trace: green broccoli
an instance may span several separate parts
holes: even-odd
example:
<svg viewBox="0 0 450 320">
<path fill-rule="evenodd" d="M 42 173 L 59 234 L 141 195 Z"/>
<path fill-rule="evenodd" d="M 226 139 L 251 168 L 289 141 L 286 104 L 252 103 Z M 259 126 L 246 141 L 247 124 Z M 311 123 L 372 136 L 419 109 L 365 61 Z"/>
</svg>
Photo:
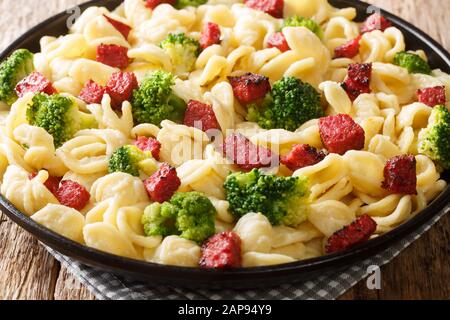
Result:
<svg viewBox="0 0 450 320">
<path fill-rule="evenodd" d="M 148 236 L 155 236 L 160 235 L 164 237 L 179 234 L 178 230 L 175 225 L 177 216 L 172 210 L 168 210 L 168 208 L 172 208 L 165 203 L 166 205 L 163 210 L 163 204 L 161 204 L 156 202 L 146 208 L 142 217 L 141 222 L 144 228 L 144 233 Z"/>
<path fill-rule="evenodd" d="M 19 49 L 12 53 L 10 57 L 2 63 L 0 65 L 0 103 L 4 103 L 10 105 L 11 105 L 18 99 L 15 89 L 16 85 L 24 78 L 34 71 L 33 58 L 33 54 L 29 51 L 25 49 Z"/>
<path fill-rule="evenodd" d="M 416 54 L 407 52 L 400 52 L 395 55 L 394 60 L 394 64 L 399 66 L 408 70 L 409 73 L 420 73 L 429 75 L 432 71 L 427 61 L 426 61 Z"/>
<path fill-rule="evenodd" d="M 446 107 L 442 105 L 434 107 L 429 120 L 429 125 L 419 133 L 419 141 L 418 143 L 419 153 L 426 155 L 439 164 L 443 169 L 450 169 L 450 113 Z"/>
<path fill-rule="evenodd" d="M 119 172 L 123 172 L 138 177 L 140 176 L 140 170 L 147 175 L 151 175 L 158 170 L 158 166 L 156 160 L 152 158 L 152 153 L 149 151 L 146 152 L 133 145 L 127 145 L 119 148 L 114 152 L 109 161 L 108 170 L 109 168 L 109 173 Z"/>
<path fill-rule="evenodd" d="M 185 193 L 179 192 L 174 195 L 169 202 L 164 202 L 163 204 L 155 203 L 146 208 L 141 221 L 144 227 L 144 231 L 147 236 L 162 235 L 160 236 L 178 235 L 183 238 L 201 243 L 207 239 L 215 233 L 215 217 L 217 213 L 215 208 L 209 199 L 201 193 L 197 192 L 189 192 Z"/>
<path fill-rule="evenodd" d="M 170 57 L 173 65 L 175 69 L 175 74 L 181 74 L 193 71 L 195 66 L 196 60 L 200 53 L 200 43 L 196 40 L 185 35 L 185 33 L 180 33 L 176 34 L 169 34 L 167 38 L 161 42 L 160 46 Z"/>
<path fill-rule="evenodd" d="M 294 131 L 307 121 L 321 117 L 325 114 L 321 104 L 320 94 L 309 84 L 301 81 L 301 80 L 293 77 L 286 77 L 274 83 L 271 92 L 267 94 L 262 103 L 252 104 L 248 106 L 248 111 L 247 120 L 258 123 L 263 129 L 274 129 L 279 128 Z"/>
<path fill-rule="evenodd" d="M 206 3 L 209 0 L 177 0 L 175 6 L 178 9 L 182 9 L 189 6 L 197 7 Z"/>
<path fill-rule="evenodd" d="M 57 94 L 50 96 L 44 93 L 40 93 L 35 95 L 28 106 L 26 113 L 27 122 L 31 125 L 43 128 L 53 136 L 55 147 L 59 147 L 65 142 L 72 138 L 79 130 L 98 127 L 98 125 L 93 115 L 84 113 L 79 111 L 77 101 L 73 98 Z"/>
<path fill-rule="evenodd" d="M 139 88 L 133 92 L 132 102 L 134 119 L 137 124 L 147 123 L 151 123 L 159 126 L 162 121 L 166 119 L 178 122 L 183 121 L 186 108 L 186 103 L 180 98 L 173 93 L 172 88 L 174 84 L 174 76 L 170 73 L 160 70 L 148 75 L 143 79 Z"/>
<path fill-rule="evenodd" d="M 319 24 L 317 24 L 314 20 L 298 16 L 293 16 L 286 19 L 283 24 L 283 28 L 286 27 L 304 27 L 308 29 L 314 33 L 321 39 L 323 38 L 323 33 L 322 29 Z"/>
<path fill-rule="evenodd" d="M 255 212 L 264 214 L 274 226 L 282 224 L 289 226 L 296 226 L 303 222 L 307 219 L 309 197 L 310 191 L 308 185 L 308 179 L 305 177 L 280 177 L 273 175 L 265 175 L 259 169 L 255 169 L 248 173 L 233 173 L 228 176 L 224 184 L 226 195 L 226 199 L 229 203 L 231 212 L 238 218 L 250 212 Z"/>
</svg>

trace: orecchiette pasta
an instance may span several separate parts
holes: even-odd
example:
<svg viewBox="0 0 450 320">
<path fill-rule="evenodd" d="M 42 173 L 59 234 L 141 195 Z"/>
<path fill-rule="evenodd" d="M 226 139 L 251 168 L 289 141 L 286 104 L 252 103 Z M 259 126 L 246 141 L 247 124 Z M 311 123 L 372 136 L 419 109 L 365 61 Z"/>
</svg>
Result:
<svg viewBox="0 0 450 320">
<path fill-rule="evenodd" d="M 350 224 L 355 218 L 355 213 L 346 205 L 339 201 L 331 200 L 326 201 L 311 205 L 311 211 L 308 220 L 319 230 L 326 236 L 331 236 L 335 232 Z"/>
<path fill-rule="evenodd" d="M 55 151 L 53 137 L 42 128 L 30 126 L 26 124 L 22 124 L 14 130 L 14 136 L 15 140 L 22 144 L 28 146 L 23 157 L 26 163 L 36 170 L 46 169 L 51 175 L 58 176 L 62 176 L 69 170 L 60 159 L 55 155 Z"/>
<path fill-rule="evenodd" d="M 306 123 L 295 132 L 292 132 L 281 129 L 264 130 L 249 122 L 243 122 L 236 125 L 236 131 L 246 136 L 254 143 L 277 151 L 282 154 L 284 154 L 291 150 L 292 146 L 296 144 L 308 144 L 317 148 L 321 148 L 323 147 L 319 132 L 317 121 L 313 120 Z"/>
<path fill-rule="evenodd" d="M 337 114 L 350 114 L 352 109 L 352 103 L 346 92 L 343 89 L 341 85 L 335 82 L 331 81 L 327 81 L 320 84 L 320 88 L 324 93 L 325 98 L 330 105 L 332 110 L 332 113 Z"/>
<path fill-rule="evenodd" d="M 155 248 L 163 241 L 161 236 L 146 237 L 141 223 L 141 219 L 143 212 L 143 208 L 145 204 L 141 206 L 139 204 L 132 207 L 122 207 L 124 202 L 116 198 L 105 200 L 105 201 L 99 204 L 90 211 L 88 213 L 86 218 L 89 223 L 102 222 L 106 223 L 117 229 L 123 237 L 130 241 L 134 246 L 146 249 L 151 249 Z"/>
<path fill-rule="evenodd" d="M 311 195 L 310 197 L 313 201 L 322 195 L 334 185 L 338 183 L 342 179 L 348 175 L 348 167 L 345 161 L 341 156 L 334 154 L 330 154 L 322 161 L 316 165 L 297 170 L 293 175 L 296 176 L 303 176 L 308 177 L 311 188 Z"/>
<path fill-rule="evenodd" d="M 381 196 L 385 194 L 385 190 L 382 187 L 382 183 L 384 179 L 383 172 L 385 164 L 385 160 L 383 157 L 368 152 L 358 151 L 350 151 L 344 156 L 344 160 L 347 164 L 350 180 L 354 188 L 359 191 L 374 196 Z"/>
<path fill-rule="evenodd" d="M 300 260 L 305 259 L 306 253 L 306 247 L 303 243 L 299 242 L 283 247 L 275 248 L 271 250 L 271 254 L 273 254 L 291 257 L 295 260 Z"/>
<path fill-rule="evenodd" d="M 294 262 L 297 260 L 287 255 L 272 253 L 249 252 L 243 253 L 242 262 L 243 267 L 252 267 L 265 266 L 282 264 Z"/>
<path fill-rule="evenodd" d="M 214 149 L 214 145 L 210 144 L 205 149 L 204 160 L 191 160 L 184 163 L 179 167 L 177 169 L 178 175 L 181 181 L 180 191 L 186 191 L 193 190 L 202 192 L 208 195 L 218 198 L 224 198 L 223 182 L 226 177 L 231 171 L 231 167 L 225 163 L 226 160 Z"/>
<path fill-rule="evenodd" d="M 94 223 L 85 225 L 83 229 L 83 233 L 84 241 L 88 246 L 98 250 L 107 252 L 116 255 L 123 256 L 131 258 L 138 258 L 138 254 L 133 246 L 132 242 L 123 235 L 115 228 L 109 224 L 102 222 L 98 222 Z"/>
<path fill-rule="evenodd" d="M 148 197 L 143 184 L 140 179 L 121 172 L 106 175 L 94 182 L 90 191 L 93 198 L 96 202 L 100 202 L 112 198 L 120 199 L 121 206 L 126 206 L 145 202 L 149 202 Z"/>
<path fill-rule="evenodd" d="M 84 29 L 85 29 L 86 25 L 94 19 L 98 17 L 108 13 L 108 9 L 101 7 L 97 7 L 93 7 L 87 8 L 82 14 L 75 22 L 70 29 L 70 32 L 75 34 L 79 34 L 83 33 Z"/>
<path fill-rule="evenodd" d="M 109 129 L 94 129 L 90 130 L 83 130 L 78 132 L 75 137 L 56 150 L 56 154 L 71 171 L 81 174 L 85 174 L 106 173 L 108 170 L 108 161 L 113 152 L 119 147 L 126 144 L 127 139 L 120 131 Z"/>
<path fill-rule="evenodd" d="M 195 21 L 195 16 L 190 9 L 177 10 L 169 5 L 164 4 L 154 8 L 151 19 L 146 20 L 139 24 L 135 31 L 135 36 L 139 43 L 144 44 L 142 43 L 159 44 L 169 33 L 176 33 L 187 32 Z M 152 30 L 152 32 L 148 32 L 148 30 Z"/>
<path fill-rule="evenodd" d="M 8 137 L 4 134 L 2 134 L 0 142 L 0 148 L 1 170 L 0 172 L 2 176 L 5 172 L 9 164 L 10 165 L 16 165 L 23 168 L 28 171 L 31 171 L 32 169 L 27 163 L 24 159 L 25 155 L 25 151 L 23 147 L 13 140 Z"/>
<path fill-rule="evenodd" d="M 157 139 L 162 143 L 161 158 L 165 161 L 173 165 L 178 166 L 190 160 L 197 159 L 201 159 L 205 146 L 209 140 L 208 135 L 199 129 L 177 124 L 168 120 L 166 120 L 161 123 L 161 129 L 158 134 Z"/>
<path fill-rule="evenodd" d="M 320 256 L 324 254 L 323 245 L 323 240 L 321 239 L 315 239 L 305 244 L 306 250 L 304 259 L 313 258 L 319 257 Z"/>
<path fill-rule="evenodd" d="M 125 47 L 131 47 L 127 41 L 119 31 L 102 15 L 95 18 L 88 22 L 84 28 L 83 33 L 84 38 L 90 48 L 87 50 L 93 50 L 93 54 L 88 52 L 89 56 L 95 54 L 95 50 L 99 44 L 110 44 L 119 45 Z"/>
<path fill-rule="evenodd" d="M 334 50 L 336 47 L 340 46 L 357 37 L 359 33 L 359 29 L 358 25 L 354 22 L 347 19 L 343 17 L 333 17 L 327 22 L 324 32 L 324 36 L 327 46 L 330 50 Z"/>
<path fill-rule="evenodd" d="M 194 267 L 198 266 L 199 261 L 201 253 L 200 247 L 195 243 L 191 241 L 181 238 L 177 236 L 169 236 L 164 239 L 160 246 L 158 246 L 151 261 L 154 262 L 170 265 L 183 266 L 190 267 Z"/>
<path fill-rule="evenodd" d="M 241 238 L 242 242 L 242 252 L 252 252 L 267 253 L 271 251 L 273 240 L 273 236 L 274 234 L 273 229 L 270 223 L 266 217 L 260 213 L 248 213 L 248 214 L 240 218 L 235 227 L 234 230 Z"/>
<path fill-rule="evenodd" d="M 123 16 L 127 19 L 128 23 L 136 29 L 143 23 L 151 18 L 151 11 L 146 10 L 145 4 L 138 0 L 125 0 L 123 4 Z"/>
<path fill-rule="evenodd" d="M 81 84 L 83 84 L 90 80 L 92 80 L 102 85 L 106 85 L 109 79 L 114 72 L 118 71 L 118 69 L 108 66 L 98 62 L 86 59 L 78 59 L 71 65 L 68 74 L 70 77 Z"/>
<path fill-rule="evenodd" d="M 225 132 L 227 130 L 233 129 L 237 121 L 235 113 L 234 104 L 234 100 L 233 91 L 231 85 L 225 82 L 222 82 L 213 87 L 211 91 L 205 94 L 205 100 L 212 105 L 214 112 L 221 129 Z"/>
<path fill-rule="evenodd" d="M 376 93 L 382 92 L 388 94 L 396 95 L 398 97 L 398 101 L 403 104 L 412 101 L 415 92 L 413 87 L 411 83 L 411 78 L 406 69 L 400 67 L 392 64 L 383 63 L 379 62 L 373 62 L 373 72 L 372 77 L 371 86 Z"/>
<path fill-rule="evenodd" d="M 16 165 L 9 165 L 3 177 L 3 182 L 1 186 L 1 192 L 10 202 L 27 215 L 31 215 L 44 207 L 48 204 L 59 204 L 58 200 L 55 197 L 44 185 L 50 175 L 45 171 L 40 171 L 34 179 L 29 180 L 29 173 L 22 168 Z"/>
<path fill-rule="evenodd" d="M 313 239 L 318 238 L 323 236 L 321 232 L 317 229 L 309 222 L 305 222 L 296 228 L 295 229 L 290 227 L 282 226 L 277 226 L 273 228 L 274 234 L 272 248 L 281 248 L 289 246 L 300 242 L 303 243 L 309 242 Z"/>
<path fill-rule="evenodd" d="M 383 217 L 374 217 L 374 219 L 377 223 L 378 227 L 378 231 L 383 231 L 391 229 L 396 226 L 408 219 L 412 212 L 412 201 L 411 196 L 403 196 L 398 203 L 394 211 L 388 215 Z"/>
<path fill-rule="evenodd" d="M 364 34 L 361 41 L 361 46 L 360 50 L 361 60 L 365 62 L 387 62 L 391 63 L 394 59 L 395 54 L 405 50 L 405 44 L 403 35 L 400 30 L 394 27 L 391 27 L 382 32 L 378 30 L 376 31 Z"/>
<path fill-rule="evenodd" d="M 74 34 L 72 35 L 68 35 L 58 38 L 54 38 L 48 37 L 41 39 L 41 47 L 42 53 L 44 53 L 47 59 L 50 61 L 54 60 L 56 58 L 61 58 L 70 59 L 83 57 L 86 52 L 87 46 L 86 38 L 82 35 Z"/>
<path fill-rule="evenodd" d="M 62 178 L 62 180 L 68 180 L 76 182 L 86 188 L 86 190 L 90 190 L 94 182 L 95 182 L 102 177 L 103 177 L 103 173 L 91 174 L 79 174 L 72 171 L 68 171 Z"/>
<path fill-rule="evenodd" d="M 120 118 L 114 111 L 111 106 L 111 99 L 108 95 L 104 95 L 101 105 L 94 104 L 87 106 L 89 110 L 95 117 L 101 129 L 111 129 L 119 131 L 125 136 L 128 136 L 133 128 L 133 123 L 132 108 L 130 102 L 124 102 L 122 109 L 122 114 Z"/>
<path fill-rule="evenodd" d="M 226 223 L 233 223 L 234 221 L 234 217 L 229 211 L 229 204 L 227 201 L 218 199 L 213 197 L 209 197 L 210 200 L 217 211 L 217 218 L 223 222 Z"/>
<path fill-rule="evenodd" d="M 53 204 L 49 204 L 31 216 L 33 220 L 41 224 L 55 232 L 77 242 L 83 242 L 83 229 L 85 222 L 84 216 L 74 209 L 65 206 Z"/>
</svg>

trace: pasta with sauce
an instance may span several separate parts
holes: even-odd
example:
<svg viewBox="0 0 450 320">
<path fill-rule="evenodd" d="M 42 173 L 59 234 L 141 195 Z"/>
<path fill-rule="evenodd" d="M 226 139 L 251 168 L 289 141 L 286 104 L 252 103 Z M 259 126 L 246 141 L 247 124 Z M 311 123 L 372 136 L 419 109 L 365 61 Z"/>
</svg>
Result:
<svg viewBox="0 0 450 320">
<path fill-rule="evenodd" d="M 285 7 L 282 12 L 236 0 L 209 0 L 205 4 L 177 9 L 165 2 L 151 9 L 141 0 L 124 0 L 122 5 L 112 11 L 102 7 L 91 7 L 84 11 L 66 35 L 41 38 L 39 52 L 33 55 L 27 72 L 14 87 L 13 98 L 0 91 L 0 103 L 9 113 L 0 130 L 0 171 L 2 195 L 33 220 L 66 237 L 90 247 L 113 254 L 155 263 L 188 267 L 253 267 L 288 263 L 332 253 L 341 234 L 349 231 L 352 223 L 371 220 L 373 230 L 364 235 L 367 239 L 388 232 L 418 214 L 446 188 L 447 184 L 440 174 L 450 166 L 450 155 L 432 145 L 434 139 L 450 139 L 450 85 L 450 76 L 438 69 L 431 71 L 424 51 L 408 52 L 402 32 L 383 17 L 374 15 L 368 19 L 380 19 L 378 29 L 357 21 L 355 8 L 334 8 L 325 0 L 276 0 Z M 222 241 L 237 252 L 226 265 L 215 265 L 208 252 L 214 241 Z M 403 186 L 388 177 L 391 169 L 395 174 L 398 163 L 410 164 L 409 185 Z M 27 61 L 27 53 L 14 53 L 4 64 Z M 91 118 L 89 124 L 73 117 L 79 110 Z M 414 60 L 421 70 L 412 70 L 401 56 Z M 80 192 L 75 208 L 67 193 Z M 48 182 L 58 178 L 58 190 L 52 193 Z M 282 189 L 303 184 L 289 200 L 292 189 Z M 67 103 L 62 110 L 51 95 Z M 339 132 L 343 122 L 354 129 Z M 57 145 L 54 137 L 64 134 L 61 145 Z"/>
</svg>

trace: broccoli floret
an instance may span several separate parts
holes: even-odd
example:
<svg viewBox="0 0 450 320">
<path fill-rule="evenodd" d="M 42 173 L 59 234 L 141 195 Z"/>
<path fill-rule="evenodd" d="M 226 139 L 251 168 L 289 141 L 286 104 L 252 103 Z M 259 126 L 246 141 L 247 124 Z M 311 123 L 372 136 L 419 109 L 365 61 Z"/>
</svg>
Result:
<svg viewBox="0 0 450 320">
<path fill-rule="evenodd" d="M 127 145 L 119 148 L 114 152 L 109 161 L 109 173 L 119 172 L 123 172 L 137 177 L 140 176 L 140 170 L 147 175 L 150 175 L 157 171 L 158 166 L 155 160 L 154 160 L 150 151 L 145 152 L 140 149 L 136 146 L 132 145 Z"/>
<path fill-rule="evenodd" d="M 294 131 L 307 121 L 321 117 L 325 114 L 321 104 L 320 94 L 309 84 L 301 81 L 302 80 L 292 77 L 285 77 L 279 81 L 275 82 L 271 92 L 267 94 L 262 103 L 258 103 L 249 105 L 248 110 L 247 120 L 258 123 L 263 129 L 274 129 L 279 128 Z"/>
<path fill-rule="evenodd" d="M 167 38 L 161 42 L 160 46 L 170 57 L 173 65 L 175 69 L 175 74 L 182 74 L 188 72 L 190 72 L 194 70 L 196 60 L 200 53 L 200 43 L 196 40 L 185 35 L 185 33 L 179 33 L 177 34 L 169 34 Z"/>
<path fill-rule="evenodd" d="M 79 130 L 97 127 L 97 123 L 93 115 L 84 113 L 79 111 L 77 101 L 73 98 L 57 94 L 51 96 L 44 93 L 39 93 L 33 97 L 26 112 L 27 121 L 30 125 L 44 128 L 47 132 L 53 136 L 55 147 L 59 147 L 65 142 L 72 138 Z"/>
<path fill-rule="evenodd" d="M 427 61 L 423 60 L 419 55 L 412 53 L 404 52 L 400 52 L 395 55 L 394 60 L 394 64 L 395 64 L 408 70 L 409 73 L 420 73 L 429 75 L 432 71 Z"/>
<path fill-rule="evenodd" d="M 11 105 L 18 99 L 15 89 L 16 86 L 21 80 L 34 71 L 33 58 L 33 54 L 29 51 L 25 49 L 20 49 L 12 53 L 10 57 L 2 63 L 0 65 L 0 103 L 5 103 Z"/>
<path fill-rule="evenodd" d="M 151 123 L 159 126 L 162 121 L 166 119 L 178 122 L 183 120 L 186 107 L 186 103 L 180 98 L 174 94 L 171 87 L 174 85 L 174 76 L 170 73 L 160 70 L 150 74 L 143 79 L 139 88 L 133 92 L 132 102 L 134 119 L 137 124 L 147 123 Z"/>
<path fill-rule="evenodd" d="M 197 192 L 189 192 L 185 193 L 179 192 L 174 195 L 169 202 L 164 202 L 163 204 L 155 203 L 146 208 L 141 221 L 144 227 L 144 231 L 147 236 L 162 235 L 160 236 L 178 235 L 183 238 L 201 243 L 215 233 L 215 217 L 217 213 L 215 208 L 209 199 L 201 193 Z"/>
<path fill-rule="evenodd" d="M 228 176 L 224 184 L 226 195 L 226 199 L 229 203 L 231 212 L 238 218 L 250 212 L 255 212 L 264 214 L 274 226 L 282 224 L 289 226 L 296 226 L 303 222 L 307 219 L 309 197 L 310 191 L 308 185 L 308 179 L 305 177 L 280 177 L 273 175 L 265 175 L 259 169 L 255 169 L 248 173 L 234 173 Z"/>
<path fill-rule="evenodd" d="M 175 6 L 178 9 L 182 9 L 189 6 L 197 7 L 206 3 L 209 0 L 177 0 Z"/>
<path fill-rule="evenodd" d="M 141 222 L 144 228 L 144 233 L 148 236 L 155 236 L 160 235 L 164 237 L 179 234 L 178 230 L 175 225 L 177 216 L 176 213 L 171 210 L 167 210 L 166 206 L 162 211 L 163 204 L 158 203 L 156 202 L 146 208 L 142 217 Z"/>
<path fill-rule="evenodd" d="M 442 105 L 434 107 L 429 120 L 429 125 L 419 133 L 419 144 L 418 142 L 419 153 L 426 155 L 439 164 L 443 169 L 450 169 L 450 113 L 446 107 Z"/>
<path fill-rule="evenodd" d="M 431 125 L 442 124 L 450 124 L 450 113 L 446 106 L 442 105 L 438 105 L 434 107 L 430 116 L 429 122 Z"/>
<path fill-rule="evenodd" d="M 305 27 L 314 33 L 321 39 L 323 38 L 323 33 L 322 29 L 319 24 L 317 24 L 314 20 L 298 16 L 293 16 L 286 19 L 283 24 L 283 28 L 286 27 Z"/>
</svg>

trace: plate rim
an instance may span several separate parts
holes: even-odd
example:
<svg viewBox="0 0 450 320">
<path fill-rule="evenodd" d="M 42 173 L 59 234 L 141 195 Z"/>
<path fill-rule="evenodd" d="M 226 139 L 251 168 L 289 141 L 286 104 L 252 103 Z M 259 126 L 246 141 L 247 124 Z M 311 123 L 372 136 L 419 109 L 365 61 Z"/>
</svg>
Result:
<svg viewBox="0 0 450 320">
<path fill-rule="evenodd" d="M 424 209 L 418 213 L 412 218 L 389 232 L 369 241 L 342 252 L 280 265 L 220 270 L 184 267 L 165 265 L 138 260 L 115 255 L 88 247 L 64 237 L 37 223 L 12 205 L 4 196 L 0 194 L 0 210 L 22 228 L 56 251 L 89 265 L 98 267 L 111 271 L 133 276 L 149 273 L 149 278 L 158 279 L 165 283 L 175 281 L 180 281 L 184 287 L 196 286 L 194 282 L 200 281 L 201 276 L 205 276 L 204 280 L 213 282 L 220 287 L 227 286 L 226 282 L 235 277 L 240 277 L 244 282 L 261 280 L 263 276 L 277 276 L 281 279 L 289 277 L 296 278 L 293 272 L 317 272 L 341 266 L 347 266 L 366 257 L 372 256 L 394 245 L 413 232 L 418 230 L 438 215 L 450 202 L 450 184 L 444 191 Z M 424 32 L 403 19 L 381 8 L 382 13 L 397 25 L 409 32 L 414 38 L 418 38 L 428 46 L 427 50 L 433 50 L 447 65 L 443 68 L 450 69 L 450 55 L 444 47 Z M 7 47 L 0 55 L 0 62 L 24 42 L 35 37 L 35 33 L 62 18 L 70 15 L 68 9 L 47 19 L 28 30 Z M 330 0 L 330 4 L 341 7 L 349 6 L 356 7 L 359 14 L 358 8 L 367 8 L 371 5 L 358 0 Z M 97 5 L 106 0 L 92 0 L 76 6 L 84 10 L 89 7 Z M 121 0 L 108 1 L 112 4 L 120 3 Z M 244 287 L 257 287 L 261 286 L 256 284 Z M 245 280 L 246 276 L 252 279 Z M 299 274 L 298 279 L 302 280 Z"/>
</svg>

